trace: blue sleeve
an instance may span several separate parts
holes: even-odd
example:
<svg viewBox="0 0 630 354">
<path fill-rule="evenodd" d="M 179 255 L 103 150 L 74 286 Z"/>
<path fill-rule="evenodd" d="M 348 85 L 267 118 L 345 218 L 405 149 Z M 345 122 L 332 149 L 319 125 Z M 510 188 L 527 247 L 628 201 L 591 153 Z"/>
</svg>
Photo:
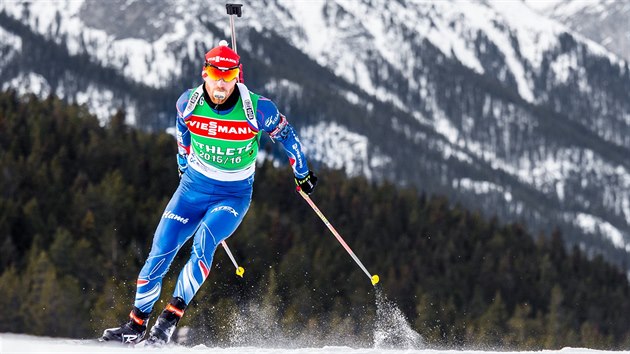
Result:
<svg viewBox="0 0 630 354">
<path fill-rule="evenodd" d="M 182 116 L 188 102 L 191 90 L 187 90 L 181 95 L 177 101 L 176 106 L 177 110 L 176 125 L 176 130 L 178 149 L 178 153 L 181 155 L 187 155 L 190 151 L 190 145 L 191 143 L 189 130 L 184 118 Z"/>
<path fill-rule="evenodd" d="M 289 123 L 285 116 L 279 112 L 274 103 L 270 100 L 261 96 L 258 101 L 257 108 L 257 123 L 273 140 L 281 143 L 288 157 L 296 178 L 302 178 L 308 175 L 309 171 L 306 157 L 302 150 L 302 146 L 295 130 Z"/>
</svg>

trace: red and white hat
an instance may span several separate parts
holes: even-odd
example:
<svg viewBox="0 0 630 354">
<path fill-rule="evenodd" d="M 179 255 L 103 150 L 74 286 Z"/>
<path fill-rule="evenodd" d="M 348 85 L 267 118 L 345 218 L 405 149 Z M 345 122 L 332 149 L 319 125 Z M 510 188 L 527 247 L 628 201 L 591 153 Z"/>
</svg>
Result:
<svg viewBox="0 0 630 354">
<path fill-rule="evenodd" d="M 223 69 L 230 69 L 239 67 L 240 61 L 240 56 L 234 51 L 228 47 L 227 41 L 221 40 L 218 46 L 213 48 L 205 54 L 205 61 L 207 65 L 211 65 L 218 68 Z"/>
</svg>

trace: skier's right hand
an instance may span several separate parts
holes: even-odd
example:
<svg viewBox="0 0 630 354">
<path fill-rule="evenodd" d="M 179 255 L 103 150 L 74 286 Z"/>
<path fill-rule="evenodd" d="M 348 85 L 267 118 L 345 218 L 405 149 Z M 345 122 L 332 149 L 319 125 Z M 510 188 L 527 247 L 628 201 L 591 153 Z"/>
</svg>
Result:
<svg viewBox="0 0 630 354">
<path fill-rule="evenodd" d="M 317 183 L 318 178 L 314 175 L 312 171 L 309 171 L 307 175 L 305 177 L 301 178 L 295 178 L 296 185 L 303 191 L 307 194 L 312 194 Z"/>
<path fill-rule="evenodd" d="M 177 154 L 177 158 L 178 168 L 179 177 L 181 178 L 184 173 L 186 172 L 187 168 L 187 155 L 183 154 Z"/>
</svg>

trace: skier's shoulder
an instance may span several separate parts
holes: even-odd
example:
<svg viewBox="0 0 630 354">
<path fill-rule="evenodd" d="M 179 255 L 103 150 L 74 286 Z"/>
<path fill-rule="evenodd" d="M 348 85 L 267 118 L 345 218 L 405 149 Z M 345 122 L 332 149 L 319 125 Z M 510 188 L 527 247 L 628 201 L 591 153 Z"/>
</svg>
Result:
<svg viewBox="0 0 630 354">
<path fill-rule="evenodd" d="M 244 88 L 248 91 L 247 92 L 253 101 L 257 102 L 255 109 L 258 125 L 264 127 L 264 130 L 268 131 L 276 127 L 280 119 L 280 115 L 276 105 L 273 101 L 266 97 L 260 94 L 251 91 L 244 84 L 239 84 L 239 94 L 244 94 L 240 91 Z"/>
<path fill-rule="evenodd" d="M 177 109 L 180 114 L 181 115 L 184 111 L 186 107 L 189 100 L 191 94 L 194 90 L 194 88 L 189 88 L 191 89 L 186 89 L 179 97 L 177 100 L 176 105 Z"/>
<path fill-rule="evenodd" d="M 273 129 L 277 126 L 280 121 L 280 115 L 279 111 L 273 101 L 263 96 L 260 96 L 257 107 L 257 112 L 259 116 L 259 120 L 263 126 L 265 131 L 269 131 Z"/>
<path fill-rule="evenodd" d="M 252 94 L 257 98 L 257 105 L 256 109 L 258 114 L 264 119 L 277 116 L 279 112 L 277 107 L 274 102 L 270 99 L 264 96 L 256 94 Z"/>
<path fill-rule="evenodd" d="M 245 85 L 243 84 L 238 84 L 239 94 L 241 89 L 241 88 L 245 88 L 253 100 L 257 100 L 259 107 L 261 103 L 265 106 L 271 106 L 276 107 L 274 102 L 268 98 L 262 95 L 252 91 Z"/>
</svg>

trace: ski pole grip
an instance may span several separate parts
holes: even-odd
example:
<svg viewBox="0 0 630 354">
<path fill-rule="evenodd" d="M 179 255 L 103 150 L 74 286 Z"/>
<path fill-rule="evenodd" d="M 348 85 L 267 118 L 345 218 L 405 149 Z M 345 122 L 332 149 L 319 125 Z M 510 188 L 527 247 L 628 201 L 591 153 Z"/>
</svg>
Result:
<svg viewBox="0 0 630 354">
<path fill-rule="evenodd" d="M 226 6 L 227 14 L 230 15 L 236 15 L 237 17 L 241 17 L 242 15 L 242 4 L 233 4 L 227 3 Z"/>
</svg>

